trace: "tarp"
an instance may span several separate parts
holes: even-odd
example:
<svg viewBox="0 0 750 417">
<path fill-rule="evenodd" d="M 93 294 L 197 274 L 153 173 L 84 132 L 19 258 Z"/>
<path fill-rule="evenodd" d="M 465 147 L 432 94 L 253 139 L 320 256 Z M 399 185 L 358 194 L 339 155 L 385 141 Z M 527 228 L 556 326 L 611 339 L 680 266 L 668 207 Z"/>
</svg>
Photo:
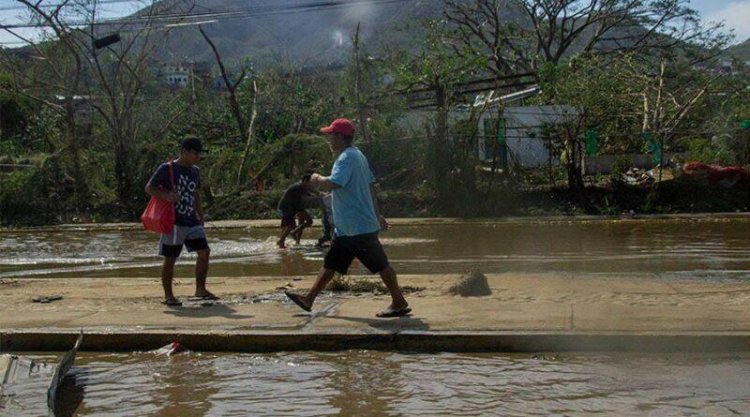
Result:
<svg viewBox="0 0 750 417">
<path fill-rule="evenodd" d="M 738 166 L 731 166 L 709 165 L 695 161 L 686 163 L 683 169 L 687 175 L 705 173 L 709 185 L 720 186 L 724 188 L 731 188 L 737 186 L 741 187 L 750 185 L 750 171 Z"/>
</svg>

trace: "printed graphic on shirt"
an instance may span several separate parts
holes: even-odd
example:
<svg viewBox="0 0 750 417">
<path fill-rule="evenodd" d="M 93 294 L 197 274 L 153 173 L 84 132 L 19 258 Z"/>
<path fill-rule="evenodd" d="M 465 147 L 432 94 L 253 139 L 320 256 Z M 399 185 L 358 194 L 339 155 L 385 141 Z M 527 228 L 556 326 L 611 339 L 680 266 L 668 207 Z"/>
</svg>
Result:
<svg viewBox="0 0 750 417">
<path fill-rule="evenodd" d="M 188 176 L 180 173 L 177 180 L 176 187 L 177 191 L 180 196 L 180 200 L 176 203 L 175 210 L 178 215 L 188 218 L 194 217 L 195 209 L 195 192 L 197 188 L 197 183 Z"/>
</svg>

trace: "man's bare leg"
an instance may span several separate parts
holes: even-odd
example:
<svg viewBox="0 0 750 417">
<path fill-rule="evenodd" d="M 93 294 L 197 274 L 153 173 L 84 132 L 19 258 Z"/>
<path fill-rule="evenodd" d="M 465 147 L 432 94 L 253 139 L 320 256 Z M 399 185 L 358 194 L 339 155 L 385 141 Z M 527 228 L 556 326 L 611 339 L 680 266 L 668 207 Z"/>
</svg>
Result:
<svg viewBox="0 0 750 417">
<path fill-rule="evenodd" d="M 405 309 L 408 305 L 398 284 L 396 271 L 389 265 L 379 273 L 382 280 L 388 289 L 392 298 L 392 303 L 389 309 L 396 311 Z"/>
<path fill-rule="evenodd" d="M 299 224 L 291 233 L 294 238 L 296 243 L 299 244 L 302 236 L 303 230 L 307 227 L 311 226 L 313 222 L 311 217 L 305 210 L 296 214 L 296 217 Z"/>
<path fill-rule="evenodd" d="M 323 291 L 335 275 L 335 271 L 331 269 L 321 268 L 315 282 L 306 295 L 299 295 L 298 297 L 304 306 L 299 306 L 309 311 L 319 293 Z"/>
<path fill-rule="evenodd" d="M 288 235 L 293 231 L 293 227 L 286 226 L 282 228 L 282 232 L 278 241 L 277 240 L 277 245 L 281 248 L 285 248 L 285 240 Z"/>
<path fill-rule="evenodd" d="M 300 242 L 303 231 L 308 225 L 306 223 L 302 223 L 293 230 L 290 234 L 295 240 L 295 241 L 298 245 Z"/>
<path fill-rule="evenodd" d="M 172 287 L 174 267 L 177 259 L 176 257 L 166 257 L 165 255 L 164 259 L 161 272 L 161 276 L 162 284 L 166 302 L 176 302 L 177 300 L 173 293 L 173 285 Z"/>
<path fill-rule="evenodd" d="M 195 269 L 196 285 L 195 297 L 214 298 L 217 297 L 206 289 L 207 276 L 209 267 L 210 247 L 196 251 L 197 257 Z"/>
</svg>

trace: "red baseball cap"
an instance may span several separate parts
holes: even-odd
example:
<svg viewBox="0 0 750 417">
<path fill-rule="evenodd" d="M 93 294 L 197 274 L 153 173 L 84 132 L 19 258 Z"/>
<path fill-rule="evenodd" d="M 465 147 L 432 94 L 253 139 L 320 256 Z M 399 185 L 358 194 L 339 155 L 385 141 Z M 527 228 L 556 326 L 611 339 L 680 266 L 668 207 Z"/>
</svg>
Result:
<svg viewBox="0 0 750 417">
<path fill-rule="evenodd" d="M 333 133 L 338 133 L 346 136 L 353 137 L 355 132 L 355 128 L 351 121 L 343 118 L 340 118 L 333 121 L 329 126 L 321 128 L 320 132 L 328 134 Z"/>
</svg>

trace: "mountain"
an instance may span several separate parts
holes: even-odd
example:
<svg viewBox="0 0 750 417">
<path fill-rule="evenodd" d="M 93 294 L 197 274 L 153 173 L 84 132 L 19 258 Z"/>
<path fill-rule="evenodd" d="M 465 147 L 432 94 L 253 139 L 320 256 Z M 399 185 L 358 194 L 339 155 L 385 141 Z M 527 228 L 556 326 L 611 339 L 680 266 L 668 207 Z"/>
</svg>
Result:
<svg viewBox="0 0 750 417">
<path fill-rule="evenodd" d="M 258 0 L 191 0 L 192 4 L 188 10 L 184 0 L 163 0 L 155 6 L 158 15 L 205 14 L 169 30 L 162 40 L 157 56 L 159 61 L 166 62 L 200 61 L 214 63 L 214 54 L 194 23 L 205 22 L 202 26 L 219 51 L 226 64 L 236 65 L 248 58 L 256 67 L 281 63 L 312 67 L 343 64 L 352 54 L 352 38 L 359 23 L 361 44 L 374 55 L 385 46 L 409 47 L 418 44 L 424 32 L 420 23 L 427 18 L 441 18 L 444 14 L 444 0 Z M 632 22 L 610 32 L 597 46 L 601 49 L 611 49 L 626 46 L 646 30 L 636 23 Z M 530 29 L 532 24 L 515 0 L 503 0 L 502 19 Z M 565 55 L 575 54 L 593 35 L 593 27 L 584 30 Z M 475 0 L 462 0 L 472 5 Z M 322 3 L 326 7 L 314 7 Z M 136 14 L 143 16 L 146 10 Z"/>
<path fill-rule="evenodd" d="M 255 64 L 262 66 L 274 63 L 292 63 L 296 65 L 321 66 L 344 63 L 352 53 L 352 38 L 359 23 L 361 44 L 370 50 L 376 50 L 385 45 L 391 44 L 408 45 L 416 34 L 422 33 L 418 23 L 425 18 L 436 18 L 442 16 L 441 2 L 436 0 L 420 0 L 397 2 L 360 2 L 336 7 L 306 8 L 311 0 L 258 0 L 251 2 L 231 0 L 195 0 L 195 5 L 188 13 L 207 13 L 206 17 L 195 20 L 209 22 L 201 26 L 214 43 L 225 61 L 233 65 L 248 59 Z M 213 52 L 195 25 L 172 27 L 163 38 L 157 54 L 160 61 L 168 62 L 193 61 L 214 62 Z M 161 13 L 185 13 L 185 9 L 172 9 L 162 5 Z M 402 30 L 407 28 L 409 36 L 405 36 Z M 223 13 L 212 17 L 211 12 Z"/>
<path fill-rule="evenodd" d="M 727 48 L 726 55 L 736 58 L 742 61 L 750 61 L 750 39 L 747 40 L 737 45 Z"/>
<path fill-rule="evenodd" d="M 361 43 L 369 54 L 378 55 L 384 47 L 391 46 L 408 49 L 419 45 L 425 32 L 420 23 L 427 18 L 441 18 L 444 14 L 444 0 L 160 0 L 152 6 L 110 24 L 98 26 L 96 38 L 101 38 L 113 32 L 119 32 L 125 37 L 134 35 L 146 24 L 156 28 L 152 38 L 159 39 L 153 59 L 159 63 L 203 62 L 213 66 L 215 62 L 214 53 L 197 28 L 199 23 L 218 49 L 225 64 L 231 68 L 249 59 L 257 68 L 277 64 L 287 64 L 296 68 L 335 66 L 345 63 L 352 55 L 352 38 L 359 24 Z M 596 45 L 601 49 L 612 49 L 630 43 L 646 30 L 634 21 L 608 32 L 607 37 Z M 520 9 L 517 0 L 502 0 L 502 20 L 530 29 L 531 21 Z M 577 53 L 593 35 L 593 26 L 583 31 L 567 51 L 566 56 Z M 536 48 L 531 42 L 526 49 L 532 52 Z M 460 0 L 472 5 L 476 0 Z"/>
</svg>

